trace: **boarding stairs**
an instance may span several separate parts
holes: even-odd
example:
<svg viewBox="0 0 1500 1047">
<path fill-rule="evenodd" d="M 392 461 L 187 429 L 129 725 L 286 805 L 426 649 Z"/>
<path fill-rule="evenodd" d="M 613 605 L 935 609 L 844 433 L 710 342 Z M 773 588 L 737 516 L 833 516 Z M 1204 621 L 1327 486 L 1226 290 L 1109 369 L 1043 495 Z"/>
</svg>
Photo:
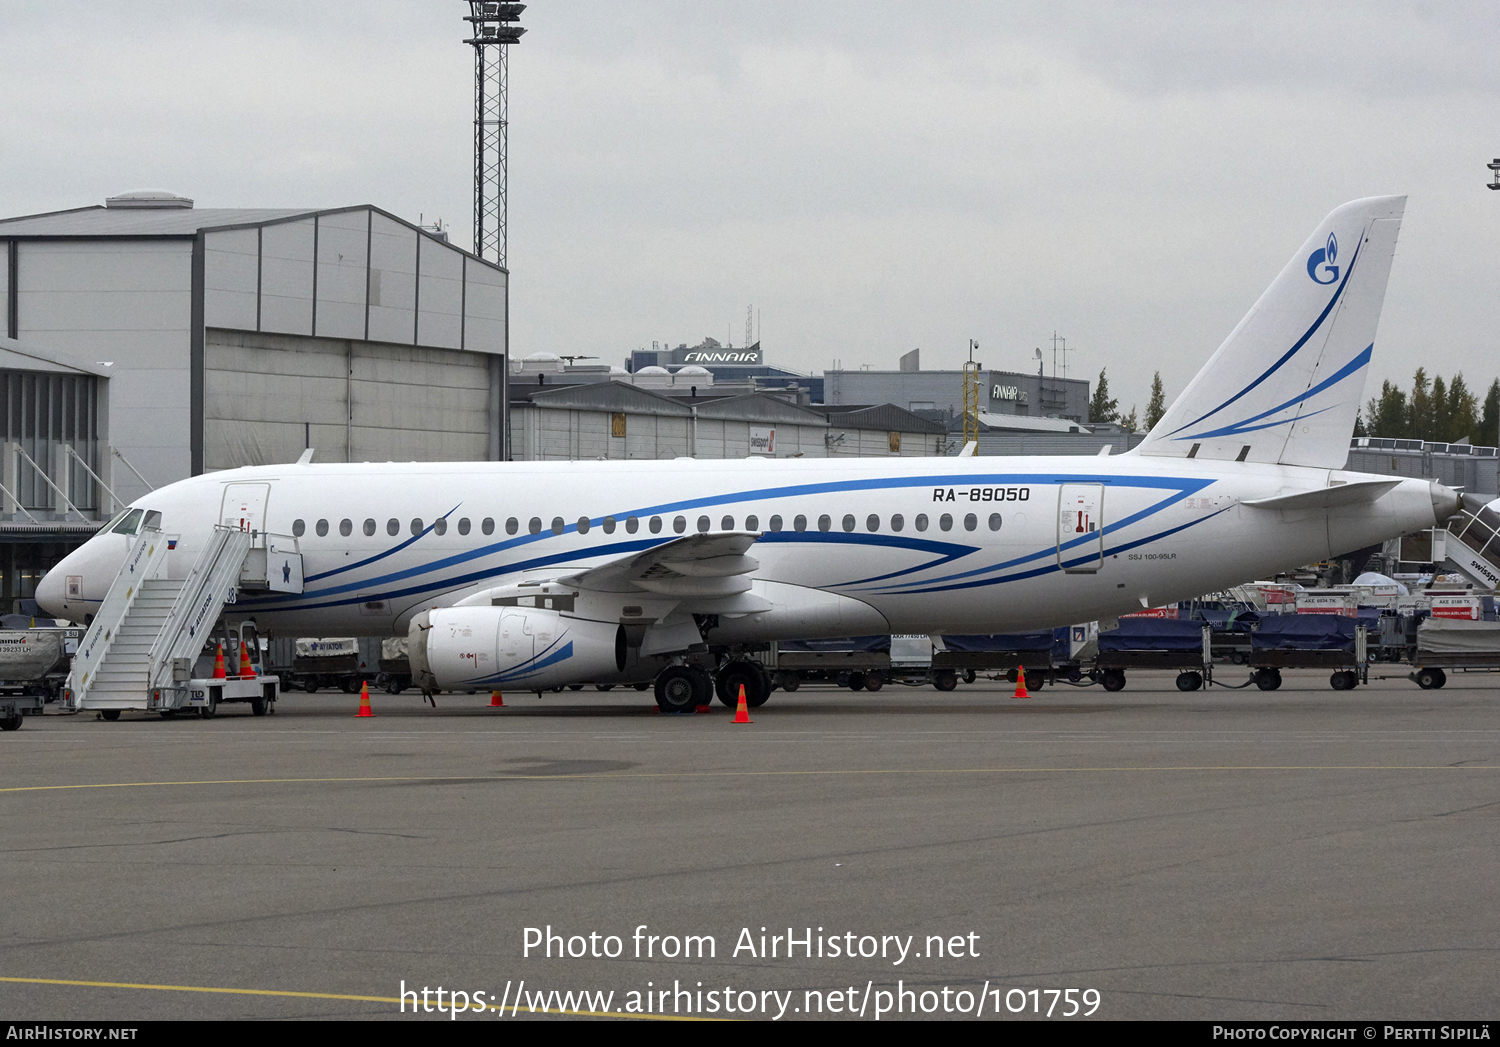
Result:
<svg viewBox="0 0 1500 1047">
<path fill-rule="evenodd" d="M 1483 506 L 1466 507 L 1448 522 L 1448 541 L 1444 542 L 1442 559 L 1445 567 L 1462 573 L 1481 589 L 1500 589 L 1500 515 L 1491 503 Z M 1464 496 L 1467 503 L 1470 496 Z"/>
<path fill-rule="evenodd" d="M 265 564 L 271 536 L 217 525 L 184 578 L 168 578 L 168 555 L 177 538 L 149 529 L 135 536 L 122 567 L 81 642 L 64 692 L 63 707 L 77 710 L 172 709 L 186 702 L 194 663 L 212 633 L 225 605 L 234 601 L 240 588 L 264 589 Z M 300 553 L 287 553 L 297 557 L 297 576 L 300 590 Z"/>
</svg>

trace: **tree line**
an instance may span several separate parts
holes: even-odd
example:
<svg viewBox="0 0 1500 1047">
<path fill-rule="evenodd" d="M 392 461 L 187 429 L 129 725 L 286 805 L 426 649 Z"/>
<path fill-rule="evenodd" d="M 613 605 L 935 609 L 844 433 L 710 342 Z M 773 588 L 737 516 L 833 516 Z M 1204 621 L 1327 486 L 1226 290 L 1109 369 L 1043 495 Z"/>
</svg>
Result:
<svg viewBox="0 0 1500 1047">
<path fill-rule="evenodd" d="M 1429 378 L 1424 368 L 1418 368 L 1409 394 L 1386 379 L 1378 396 L 1372 397 L 1356 418 L 1353 435 L 1415 439 L 1433 442 L 1456 443 L 1466 439 L 1478 445 L 1500 446 L 1500 378 L 1493 380 L 1482 404 L 1460 372 L 1447 381 L 1440 375 Z M 1117 399 L 1110 398 L 1106 370 L 1102 368 L 1089 405 L 1089 422 L 1117 422 L 1129 431 L 1149 431 L 1164 416 L 1167 407 L 1160 371 L 1154 374 L 1150 398 L 1143 418 L 1139 418 L 1134 404 L 1128 414 L 1120 415 Z"/>
</svg>

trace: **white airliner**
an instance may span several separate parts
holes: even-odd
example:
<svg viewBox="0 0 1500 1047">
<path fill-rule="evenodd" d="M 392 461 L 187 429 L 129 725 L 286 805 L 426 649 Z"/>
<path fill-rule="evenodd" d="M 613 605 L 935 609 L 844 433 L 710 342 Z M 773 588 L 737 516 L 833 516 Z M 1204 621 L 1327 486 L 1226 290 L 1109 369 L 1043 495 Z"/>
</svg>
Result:
<svg viewBox="0 0 1500 1047">
<path fill-rule="evenodd" d="M 1200 594 L 1440 524 L 1460 508 L 1459 494 L 1434 482 L 1343 472 L 1403 212 L 1404 196 L 1346 203 L 1327 217 L 1136 450 L 1120 456 L 530 463 L 303 464 L 245 468 L 193 477 L 150 494 L 51 571 L 38 587 L 37 600 L 51 614 L 80 621 L 98 608 L 139 526 L 181 536 L 169 571 L 184 571 L 217 524 L 298 538 L 304 572 L 303 592 L 239 598 L 226 612 L 287 636 L 409 635 L 412 668 L 425 690 L 537 689 L 587 682 L 656 681 L 657 700 L 667 709 L 707 702 L 714 680 L 685 657 L 709 644 L 732 655 L 718 670 L 721 685 L 743 683 L 757 704 L 770 692 L 766 674 L 744 651 L 766 641 L 882 633 L 999 633 L 1093 620 Z"/>
</svg>

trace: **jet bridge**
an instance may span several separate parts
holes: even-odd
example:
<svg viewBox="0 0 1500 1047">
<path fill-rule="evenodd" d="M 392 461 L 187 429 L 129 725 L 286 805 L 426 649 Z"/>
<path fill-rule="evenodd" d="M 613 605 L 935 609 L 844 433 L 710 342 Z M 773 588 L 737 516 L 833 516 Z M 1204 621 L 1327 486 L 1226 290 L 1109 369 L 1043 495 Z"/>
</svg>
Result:
<svg viewBox="0 0 1500 1047">
<path fill-rule="evenodd" d="M 135 535 L 119 572 L 80 643 L 61 703 L 65 710 L 99 709 L 106 719 L 117 719 L 121 710 L 157 711 L 167 716 L 181 709 L 194 709 L 210 717 L 220 701 L 249 701 L 257 716 L 267 711 L 278 697 L 279 682 L 275 676 L 194 680 L 192 671 L 226 604 L 234 602 L 238 592 L 302 592 L 302 562 L 295 538 L 216 525 L 185 577 L 170 578 L 167 561 L 178 537 L 148 528 Z"/>
</svg>

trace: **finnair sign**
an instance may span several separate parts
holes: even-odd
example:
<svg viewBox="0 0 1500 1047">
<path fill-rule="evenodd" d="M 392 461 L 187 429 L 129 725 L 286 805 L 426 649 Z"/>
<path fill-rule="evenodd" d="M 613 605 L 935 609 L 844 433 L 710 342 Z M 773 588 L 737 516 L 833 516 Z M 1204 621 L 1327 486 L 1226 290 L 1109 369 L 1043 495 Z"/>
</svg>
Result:
<svg viewBox="0 0 1500 1047">
<path fill-rule="evenodd" d="M 750 364 L 757 365 L 761 363 L 759 350 L 710 350 L 708 351 L 689 351 L 684 355 L 683 363 L 690 364 L 728 363 L 735 364 Z"/>
</svg>

